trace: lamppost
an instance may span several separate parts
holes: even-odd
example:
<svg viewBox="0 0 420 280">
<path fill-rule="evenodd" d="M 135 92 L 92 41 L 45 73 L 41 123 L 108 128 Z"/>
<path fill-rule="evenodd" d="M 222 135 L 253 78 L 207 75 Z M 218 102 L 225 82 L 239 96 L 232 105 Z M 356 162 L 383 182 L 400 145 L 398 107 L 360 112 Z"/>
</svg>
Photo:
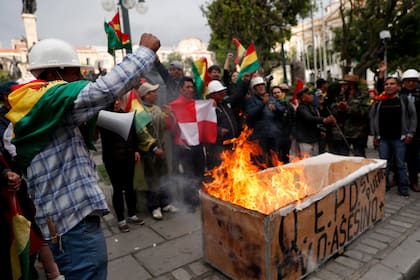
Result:
<svg viewBox="0 0 420 280">
<path fill-rule="evenodd" d="M 123 33 L 128 34 L 128 36 L 131 46 L 131 33 L 130 28 L 129 15 L 128 10 L 134 8 L 135 8 L 137 12 L 141 14 L 145 14 L 148 10 L 148 6 L 146 4 L 144 0 L 118 0 L 118 4 L 117 5 L 121 8 L 121 12 L 123 24 Z M 109 12 L 117 10 L 116 9 L 116 7 L 115 0 L 102 0 L 101 4 L 102 4 L 103 9 Z M 131 50 L 131 48 L 128 49 Z"/>
<path fill-rule="evenodd" d="M 281 26 L 273 25 L 272 27 L 271 25 L 271 30 L 275 32 L 280 32 L 282 38 L 281 39 L 281 54 L 283 73 L 283 83 L 288 84 L 287 72 L 286 67 L 286 61 L 285 54 L 284 45 L 283 28 L 285 27 Z"/>
<path fill-rule="evenodd" d="M 390 31 L 388 30 L 382 30 L 381 32 L 380 30 L 379 36 L 382 41 L 384 45 L 384 63 L 386 67 L 385 66 L 384 78 L 388 77 L 387 76 L 387 39 L 388 41 L 391 37 Z"/>
</svg>

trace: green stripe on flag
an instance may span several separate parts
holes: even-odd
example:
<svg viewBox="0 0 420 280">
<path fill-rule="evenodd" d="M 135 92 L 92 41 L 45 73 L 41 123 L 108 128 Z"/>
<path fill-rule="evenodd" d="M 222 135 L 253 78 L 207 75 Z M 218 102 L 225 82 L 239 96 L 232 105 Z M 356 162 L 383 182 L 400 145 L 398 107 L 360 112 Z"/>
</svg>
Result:
<svg viewBox="0 0 420 280">
<path fill-rule="evenodd" d="M 192 63 L 192 70 L 193 76 L 195 83 L 197 94 L 198 99 L 203 99 L 204 80 L 203 79 L 200 74 L 200 70 L 197 67 L 196 62 Z"/>
<path fill-rule="evenodd" d="M 105 22 L 104 23 L 104 28 L 107 35 L 108 47 L 108 53 L 109 53 L 114 56 L 114 51 L 117 49 L 122 49 L 123 47 L 121 41 L 118 37 L 117 33 L 116 32 L 109 23 Z"/>
</svg>

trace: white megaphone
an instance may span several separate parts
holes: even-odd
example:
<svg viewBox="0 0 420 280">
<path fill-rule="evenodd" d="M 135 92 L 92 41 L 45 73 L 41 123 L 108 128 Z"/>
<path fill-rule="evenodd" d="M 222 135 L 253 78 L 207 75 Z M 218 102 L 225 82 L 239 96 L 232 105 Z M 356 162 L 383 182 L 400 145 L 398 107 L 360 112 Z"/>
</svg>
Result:
<svg viewBox="0 0 420 280">
<path fill-rule="evenodd" d="M 96 125 L 114 132 L 118 134 L 127 140 L 134 118 L 135 112 L 123 113 L 109 112 L 111 111 L 101 110 L 98 115 Z"/>
</svg>

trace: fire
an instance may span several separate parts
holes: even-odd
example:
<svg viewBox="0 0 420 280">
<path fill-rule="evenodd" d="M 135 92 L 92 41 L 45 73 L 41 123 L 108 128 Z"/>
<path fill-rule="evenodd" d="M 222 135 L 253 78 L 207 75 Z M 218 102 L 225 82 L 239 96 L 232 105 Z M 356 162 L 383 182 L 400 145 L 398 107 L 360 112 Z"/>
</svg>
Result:
<svg viewBox="0 0 420 280">
<path fill-rule="evenodd" d="M 283 166 L 281 162 L 276 167 L 260 171 L 260 167 L 253 163 L 252 157 L 261 153 L 262 151 L 258 144 L 247 140 L 253 131 L 245 126 L 244 130 L 239 137 L 228 141 L 235 144 L 233 151 L 225 151 L 222 155 L 222 164 L 210 171 L 206 174 L 211 176 L 213 180 L 204 184 L 206 192 L 217 198 L 248 209 L 257 211 L 264 214 L 268 214 L 291 203 L 300 201 L 314 191 L 305 181 L 303 173 L 303 166 L 297 163 L 291 167 Z"/>
</svg>

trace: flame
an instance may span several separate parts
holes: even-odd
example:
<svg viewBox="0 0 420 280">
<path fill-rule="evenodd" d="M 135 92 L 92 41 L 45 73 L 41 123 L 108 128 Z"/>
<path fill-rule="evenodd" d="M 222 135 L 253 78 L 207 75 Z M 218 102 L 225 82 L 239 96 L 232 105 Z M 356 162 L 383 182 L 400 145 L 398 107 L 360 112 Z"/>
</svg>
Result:
<svg viewBox="0 0 420 280">
<path fill-rule="evenodd" d="M 217 198 L 248 209 L 257 211 L 264 214 L 268 214 L 289 204 L 294 202 L 298 202 L 312 192 L 312 188 L 305 182 L 303 171 L 303 165 L 296 163 L 298 159 L 292 160 L 295 164 L 291 167 L 285 166 L 275 158 L 271 161 L 278 163 L 276 167 L 261 171 L 265 166 L 260 163 L 255 163 L 255 155 L 261 154 L 262 150 L 257 143 L 247 141 L 253 130 L 245 126 L 243 131 L 239 137 L 229 140 L 225 144 L 233 143 L 234 147 L 232 150 L 223 152 L 221 156 L 222 160 L 221 164 L 208 172 L 206 175 L 210 175 L 212 181 L 203 183 L 207 193 Z"/>
</svg>

